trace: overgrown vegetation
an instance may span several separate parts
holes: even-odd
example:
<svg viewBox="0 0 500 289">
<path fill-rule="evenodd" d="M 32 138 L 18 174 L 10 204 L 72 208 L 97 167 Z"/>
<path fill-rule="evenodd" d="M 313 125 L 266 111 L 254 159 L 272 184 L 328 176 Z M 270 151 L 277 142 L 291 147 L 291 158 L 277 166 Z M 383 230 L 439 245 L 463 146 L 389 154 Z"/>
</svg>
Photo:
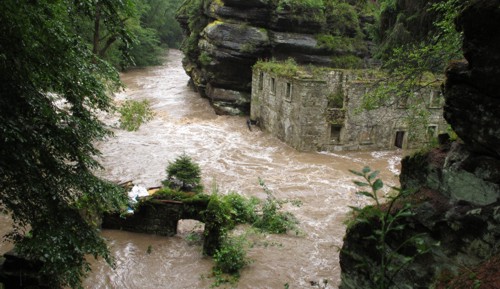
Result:
<svg viewBox="0 0 500 289">
<path fill-rule="evenodd" d="M 246 255 L 246 245 L 245 243 L 249 242 L 243 236 L 229 236 L 224 239 L 219 249 L 218 248 L 213 256 L 215 264 L 214 272 L 218 273 L 222 273 L 235 275 L 239 275 L 239 273 L 242 268 L 250 263 L 249 259 Z"/>
<path fill-rule="evenodd" d="M 277 199 L 261 179 L 259 180 L 260 184 L 267 196 L 265 201 L 260 206 L 260 213 L 252 225 L 266 232 L 278 234 L 286 233 L 292 231 L 299 235 L 299 230 L 297 226 L 298 220 L 289 212 L 282 211 L 283 205 L 291 202 L 294 206 L 299 206 L 302 204 L 297 201 L 283 200 Z"/>
<path fill-rule="evenodd" d="M 385 198 L 389 201 L 385 204 L 381 202 L 380 191 L 384 185 L 381 179 L 377 178 L 379 173 L 378 171 L 372 171 L 369 167 L 365 167 L 360 171 L 349 170 L 350 172 L 362 178 L 362 181 L 353 181 L 361 190 L 356 193 L 374 200 L 375 204 L 366 206 L 362 208 L 356 207 L 352 207 L 354 214 L 354 219 L 350 221 L 349 227 L 361 224 L 365 224 L 370 227 L 369 235 L 363 238 L 372 245 L 375 252 L 371 257 L 361 257 L 356 260 L 360 266 L 367 274 L 373 288 L 382 289 L 392 288 L 398 274 L 418 257 L 428 252 L 431 247 L 425 242 L 425 234 L 417 234 L 403 235 L 403 231 L 408 230 L 407 219 L 413 216 L 412 205 L 404 200 L 408 193 L 397 188 L 393 188 L 397 194 Z M 345 252 L 349 255 L 353 252 Z"/>
<path fill-rule="evenodd" d="M 52 288 L 79 287 L 82 279 L 90 269 L 89 260 L 91 256 L 105 259 L 109 264 L 113 264 L 112 257 L 95 221 L 96 217 L 107 211 L 118 210 L 126 204 L 126 196 L 120 188 L 94 175 L 94 170 L 100 167 L 95 158 L 98 152 L 93 143 L 106 137 L 110 133 L 96 115 L 97 111 L 112 111 L 111 99 L 107 93 L 114 91 L 120 86 L 118 73 L 92 51 L 92 47 L 77 32 L 80 18 L 91 23 L 95 1 L 27 1 L 1 0 L 0 5 L 0 72 L 0 159 L 0 202 L 3 211 L 9 214 L 13 221 L 13 228 L 7 239 L 13 242 L 18 253 L 30 260 L 42 260 L 41 275 L 49 278 L 44 285 Z M 126 34 L 122 34 L 119 17 L 131 2 L 102 0 L 102 13 L 108 17 L 106 21 L 101 23 L 103 29 L 116 32 L 115 38 L 127 42 Z"/>
<path fill-rule="evenodd" d="M 201 52 L 198 58 L 199 61 L 201 65 L 206 66 L 210 65 L 211 61 L 212 63 L 212 59 L 211 57 L 207 52 L 203 51 L 204 52 Z"/>
<path fill-rule="evenodd" d="M 83 1 L 73 9 L 72 21 L 75 26 L 75 32 L 79 35 L 92 47 L 92 51 L 101 58 L 107 61 L 117 68 L 123 69 L 133 66 L 143 66 L 160 64 L 165 50 L 169 47 L 178 47 L 182 38 L 180 26 L 174 18 L 174 12 L 183 0 L 128 0 L 120 2 L 121 8 L 117 9 L 108 6 L 106 2 L 94 1 Z M 109 29 L 107 23 L 113 23 L 113 29 Z"/>
<path fill-rule="evenodd" d="M 257 69 L 275 74 L 278 76 L 293 77 L 297 75 L 299 71 L 299 67 L 294 59 L 290 58 L 285 61 L 280 62 L 275 60 L 269 61 L 264 61 L 260 60 L 254 65 L 254 69 Z"/>
<path fill-rule="evenodd" d="M 154 118 L 154 113 L 150 107 L 150 104 L 148 100 L 137 101 L 135 100 L 127 100 L 120 106 L 118 110 L 120 114 L 120 128 L 130 131 L 134 131 L 138 130 L 141 125 L 146 122 Z"/>
<path fill-rule="evenodd" d="M 343 108 L 344 104 L 344 94 L 341 88 L 339 90 L 335 92 L 330 94 L 327 98 L 328 98 L 328 107 L 331 108 Z"/>
<path fill-rule="evenodd" d="M 280 234 L 291 232 L 299 235 L 298 221 L 292 214 L 283 210 L 283 206 L 289 203 L 295 206 L 300 206 L 300 201 L 282 200 L 275 197 L 271 190 L 259 179 L 260 184 L 267 196 L 266 200 L 260 200 L 254 197 L 248 198 L 235 192 L 223 195 L 218 192 L 218 188 L 214 184 L 211 195 L 203 193 L 201 183 L 201 172 L 199 167 L 187 154 L 182 154 L 173 162 L 169 162 L 167 169 L 168 178 L 162 183 L 166 185 L 150 197 L 140 200 L 142 205 L 160 200 L 172 200 L 184 202 L 184 214 L 205 223 L 205 229 L 203 239 L 203 250 L 205 255 L 213 256 L 215 264 L 212 274 L 215 287 L 225 283 L 234 283 L 238 280 L 240 270 L 252 261 L 246 257 L 246 252 L 252 244 L 246 239 L 247 232 L 254 232 Z M 231 231 L 239 224 L 247 224 L 255 228 L 236 237 Z"/>
<path fill-rule="evenodd" d="M 445 0 L 432 2 L 420 0 L 406 2 L 387 0 L 381 2 L 381 13 L 378 17 L 378 28 L 373 35 L 378 47 L 377 57 L 383 60 L 382 68 L 388 72 L 387 76 L 376 83 L 373 90 L 364 96 L 363 109 L 371 109 L 398 105 L 402 102 L 406 103 L 405 117 L 410 131 L 419 132 L 413 135 L 420 135 L 427 129 L 428 123 L 427 98 L 422 96 L 421 92 L 431 88 L 437 90 L 442 80 L 441 75 L 446 64 L 454 58 L 461 58 L 460 48 L 461 34 L 455 30 L 453 21 L 461 9 L 469 1 L 465 0 Z"/>
<path fill-rule="evenodd" d="M 187 17 L 188 28 L 189 32 L 187 36 L 184 40 L 181 45 L 181 49 L 184 53 L 187 58 L 192 60 L 196 60 L 199 56 L 198 43 L 200 36 L 201 32 L 205 27 L 208 23 L 208 19 L 203 13 L 204 9 L 202 0 L 190 0 L 184 1 L 176 13 L 176 17 L 180 18 Z"/>
<path fill-rule="evenodd" d="M 231 193 L 227 195 L 219 195 L 216 191 L 211 195 L 211 199 L 205 213 L 205 237 L 204 250 L 206 254 L 213 255 L 215 264 L 212 274 L 214 278 L 213 286 L 218 286 L 227 283 L 234 284 L 238 281 L 240 269 L 252 262 L 246 256 L 246 251 L 253 245 L 246 238 L 246 234 L 251 234 L 252 230 L 238 236 L 233 235 L 231 231 L 237 224 L 248 224 L 257 229 L 259 232 L 277 234 L 283 234 L 289 232 L 293 232 L 299 235 L 298 220 L 290 213 L 282 210 L 282 206 L 287 203 L 299 206 L 301 202 L 295 201 L 283 200 L 277 199 L 261 180 L 260 182 L 262 187 L 266 193 L 267 197 L 265 201 L 262 201 L 253 197 L 249 199 L 236 193 Z"/>
</svg>

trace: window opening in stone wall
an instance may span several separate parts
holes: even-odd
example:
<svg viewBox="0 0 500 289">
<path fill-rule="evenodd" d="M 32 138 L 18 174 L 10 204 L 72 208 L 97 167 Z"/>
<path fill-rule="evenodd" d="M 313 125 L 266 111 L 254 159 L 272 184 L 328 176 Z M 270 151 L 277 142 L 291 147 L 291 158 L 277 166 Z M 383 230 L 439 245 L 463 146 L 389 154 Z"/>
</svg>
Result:
<svg viewBox="0 0 500 289">
<path fill-rule="evenodd" d="M 330 138 L 332 142 L 340 142 L 340 138 L 342 126 L 340 125 L 331 125 L 331 127 Z"/>
<path fill-rule="evenodd" d="M 285 100 L 290 101 L 291 101 L 292 93 L 292 87 L 291 83 L 286 83 L 286 89 Z"/>
<path fill-rule="evenodd" d="M 441 108 L 442 94 L 440 91 L 436 91 L 435 90 L 431 91 L 429 103 L 429 108 Z"/>
<path fill-rule="evenodd" d="M 276 93 L 276 84 L 275 79 L 274 77 L 270 79 L 271 93 L 274 94 Z"/>
<path fill-rule="evenodd" d="M 263 90 L 263 83 L 264 73 L 262 72 L 260 72 L 259 77 L 258 88 L 260 91 Z"/>
<path fill-rule="evenodd" d="M 433 140 L 432 139 L 437 137 L 437 125 L 430 125 L 429 127 L 428 125 L 427 131 L 427 135 L 429 140 Z"/>
<path fill-rule="evenodd" d="M 403 148 L 404 140 L 405 131 L 397 131 L 396 133 L 394 145 L 395 146 L 402 149 Z"/>
<path fill-rule="evenodd" d="M 337 92 L 333 93 L 328 96 L 328 107 L 331 108 L 343 108 L 344 104 L 344 96 L 341 89 L 340 88 Z"/>
</svg>

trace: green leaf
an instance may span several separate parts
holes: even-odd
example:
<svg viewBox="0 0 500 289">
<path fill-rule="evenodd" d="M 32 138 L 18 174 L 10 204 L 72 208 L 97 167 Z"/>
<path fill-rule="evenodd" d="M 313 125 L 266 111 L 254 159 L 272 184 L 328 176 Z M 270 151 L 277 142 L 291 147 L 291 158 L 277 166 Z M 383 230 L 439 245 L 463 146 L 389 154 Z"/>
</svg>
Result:
<svg viewBox="0 0 500 289">
<path fill-rule="evenodd" d="M 373 184 L 372 188 L 373 188 L 374 191 L 380 190 L 383 186 L 383 181 L 382 183 L 381 179 L 377 179 Z"/>
<path fill-rule="evenodd" d="M 375 171 L 373 172 L 368 176 L 368 180 L 371 181 L 377 177 L 379 175 L 379 171 Z"/>
<path fill-rule="evenodd" d="M 365 175 L 371 171 L 371 169 L 367 166 L 366 166 L 362 169 L 362 173 Z"/>
<path fill-rule="evenodd" d="M 352 182 L 358 186 L 362 187 L 369 186 L 369 184 L 364 182 L 356 181 L 354 181 Z"/>
<path fill-rule="evenodd" d="M 357 192 L 356 193 L 356 194 L 369 197 L 371 198 L 375 198 L 374 197 L 370 192 L 364 191 L 359 191 Z"/>
</svg>

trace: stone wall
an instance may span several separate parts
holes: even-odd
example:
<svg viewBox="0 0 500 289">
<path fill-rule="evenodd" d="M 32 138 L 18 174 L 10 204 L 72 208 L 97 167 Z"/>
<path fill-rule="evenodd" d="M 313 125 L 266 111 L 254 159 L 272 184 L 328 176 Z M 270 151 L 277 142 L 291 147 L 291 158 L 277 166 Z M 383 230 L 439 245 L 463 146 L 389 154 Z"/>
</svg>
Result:
<svg viewBox="0 0 500 289">
<path fill-rule="evenodd" d="M 360 70 L 331 70 L 321 75 L 305 75 L 293 77 L 281 76 L 275 73 L 255 69 L 253 73 L 251 107 L 251 119 L 258 122 L 262 128 L 298 150 L 305 151 L 329 151 L 391 149 L 395 148 L 397 136 L 401 136 L 398 144 L 400 148 L 415 148 L 428 140 L 427 133 L 435 137 L 438 133 L 446 131 L 447 125 L 442 115 L 442 102 L 439 87 L 423 88 L 419 92 L 425 100 L 426 109 L 429 115 L 428 122 L 428 128 L 417 129 L 409 126 L 406 120 L 408 105 L 387 105 L 368 111 L 360 111 L 363 96 L 373 88 L 373 84 L 376 80 L 368 71 Z M 332 105 L 332 98 L 340 98 L 340 103 Z"/>
<path fill-rule="evenodd" d="M 148 201 L 143 203 L 137 208 L 133 214 L 124 215 L 116 214 L 105 215 L 103 218 L 102 227 L 106 229 L 115 229 L 141 233 L 154 234 L 164 236 L 172 236 L 176 235 L 178 221 L 182 218 L 183 206 L 182 202 L 159 200 L 154 201 Z"/>
</svg>

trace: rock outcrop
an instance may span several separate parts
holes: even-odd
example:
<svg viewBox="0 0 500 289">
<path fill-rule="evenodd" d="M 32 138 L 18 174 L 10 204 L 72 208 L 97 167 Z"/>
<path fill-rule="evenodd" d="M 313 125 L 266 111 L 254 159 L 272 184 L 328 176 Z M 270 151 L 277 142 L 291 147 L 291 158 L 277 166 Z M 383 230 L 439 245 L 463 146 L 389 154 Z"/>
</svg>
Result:
<svg viewBox="0 0 500 289">
<path fill-rule="evenodd" d="M 249 110 L 252 66 L 257 60 L 274 58 L 278 60 L 292 58 L 299 63 L 336 67 L 347 66 L 360 67 L 369 55 L 365 24 L 373 21 L 373 16 L 360 14 L 364 4 L 350 4 L 333 0 L 323 1 L 324 4 L 315 6 L 301 1 L 267 0 L 187 0 L 178 11 L 177 18 L 184 30 L 187 38 L 183 45 L 183 50 L 185 54 L 184 67 L 195 87 L 203 96 L 208 96 L 219 114 L 246 114 Z"/>
<path fill-rule="evenodd" d="M 457 26 L 464 34 L 463 52 L 466 60 L 451 63 L 446 72 L 447 78 L 444 88 L 446 102 L 444 115 L 461 140 L 426 153 L 416 154 L 403 160 L 400 181 L 403 189 L 416 189 L 407 200 L 411 203 L 413 215 L 400 219 L 403 230 L 387 234 L 385 253 L 394 256 L 392 266 L 403 268 L 392 279 L 390 288 L 465 288 L 453 281 L 454 276 L 465 271 L 473 279 L 462 284 L 481 284 L 481 288 L 500 288 L 500 274 L 485 274 L 484 268 L 490 268 L 490 264 L 498 264 L 500 253 L 500 116 L 497 112 L 500 107 L 500 37 L 496 31 L 500 24 L 500 3 L 494 0 L 473 0 L 466 8 L 456 22 Z M 340 288 L 374 288 L 374 278 L 380 271 L 380 247 L 370 238 L 381 224 L 371 223 L 357 223 L 348 229 L 341 253 L 342 283 Z M 426 236 L 422 239 L 432 249 L 423 255 L 415 254 L 419 248 L 418 244 L 399 246 L 411 236 L 422 233 Z M 411 260 L 410 264 L 402 265 L 405 260 Z M 372 264 L 371 268 L 362 264 Z"/>
</svg>

